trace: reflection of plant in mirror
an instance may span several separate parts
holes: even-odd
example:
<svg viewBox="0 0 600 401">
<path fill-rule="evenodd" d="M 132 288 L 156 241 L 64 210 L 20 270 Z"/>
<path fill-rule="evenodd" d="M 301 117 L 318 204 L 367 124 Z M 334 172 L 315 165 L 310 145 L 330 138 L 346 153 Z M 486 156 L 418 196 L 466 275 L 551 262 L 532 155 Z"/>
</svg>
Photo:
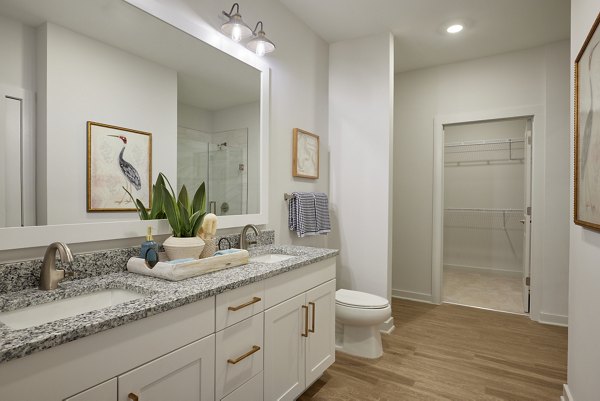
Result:
<svg viewBox="0 0 600 401">
<path fill-rule="evenodd" d="M 161 172 L 152 188 L 152 206 L 148 211 L 140 199 L 134 199 L 130 191 L 128 191 L 124 186 L 123 188 L 131 198 L 137 210 L 140 220 L 166 219 L 166 215 L 163 206 L 163 197 L 166 177 Z"/>
<path fill-rule="evenodd" d="M 205 184 L 204 182 L 200 185 L 191 202 L 186 188 L 184 184 L 177 198 L 173 189 L 169 181 L 165 178 L 168 187 L 163 185 L 163 208 L 173 232 L 173 237 L 195 237 L 201 225 L 206 214 L 206 201 Z"/>
</svg>

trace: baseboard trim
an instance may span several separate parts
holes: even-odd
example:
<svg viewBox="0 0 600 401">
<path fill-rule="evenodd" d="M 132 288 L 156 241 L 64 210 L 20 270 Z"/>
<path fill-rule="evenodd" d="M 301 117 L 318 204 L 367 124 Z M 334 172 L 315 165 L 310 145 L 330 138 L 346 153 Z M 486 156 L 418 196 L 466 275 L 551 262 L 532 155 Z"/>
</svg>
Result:
<svg viewBox="0 0 600 401">
<path fill-rule="evenodd" d="M 395 318 L 391 317 L 384 322 L 380 325 L 380 332 L 384 334 L 390 334 L 395 330 L 394 319 Z"/>
<path fill-rule="evenodd" d="M 444 269 L 449 269 L 464 270 L 474 272 L 489 272 L 498 275 L 514 277 L 522 277 L 523 273 L 520 271 L 504 269 L 489 268 L 483 267 L 470 266 L 462 265 L 444 264 Z"/>
<path fill-rule="evenodd" d="M 561 397 L 561 401 L 575 401 L 573 397 L 567 384 L 564 384 L 563 387 L 563 396 Z"/>
<path fill-rule="evenodd" d="M 538 322 L 544 324 L 559 326 L 564 327 L 568 327 L 568 316 L 551 314 L 540 312 L 539 314 L 539 318 Z"/>
<path fill-rule="evenodd" d="M 423 293 L 392 289 L 392 297 L 397 298 L 411 300 L 415 301 L 428 303 L 432 303 L 432 295 Z"/>
</svg>

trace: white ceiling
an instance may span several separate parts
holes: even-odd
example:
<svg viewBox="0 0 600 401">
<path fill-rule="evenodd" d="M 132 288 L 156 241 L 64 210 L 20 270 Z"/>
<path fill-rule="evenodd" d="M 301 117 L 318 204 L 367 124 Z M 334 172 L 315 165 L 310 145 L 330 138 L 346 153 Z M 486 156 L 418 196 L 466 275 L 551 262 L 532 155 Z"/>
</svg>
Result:
<svg viewBox="0 0 600 401">
<path fill-rule="evenodd" d="M 395 39 L 395 71 L 399 72 L 476 58 L 533 47 L 569 38 L 570 32 L 570 0 L 351 0 L 279 0 L 319 35 L 329 43 L 391 31 Z M 456 35 L 448 35 L 442 28 L 455 21 L 463 23 L 466 27 L 464 31 Z"/>
</svg>

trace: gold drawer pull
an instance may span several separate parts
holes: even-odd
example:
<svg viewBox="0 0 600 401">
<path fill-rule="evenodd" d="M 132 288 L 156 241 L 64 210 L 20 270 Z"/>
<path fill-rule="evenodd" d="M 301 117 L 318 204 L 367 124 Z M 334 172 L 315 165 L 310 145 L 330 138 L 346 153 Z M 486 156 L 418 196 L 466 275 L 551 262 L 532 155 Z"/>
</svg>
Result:
<svg viewBox="0 0 600 401">
<path fill-rule="evenodd" d="M 251 350 L 246 353 L 235 359 L 229 359 L 226 361 L 230 364 L 236 364 L 255 353 L 261 349 L 259 346 L 254 345 Z"/>
<path fill-rule="evenodd" d="M 301 334 L 303 338 L 304 337 L 308 337 L 308 308 L 306 305 L 302 305 L 302 310 L 303 308 L 305 312 L 304 321 L 304 333 Z"/>
<path fill-rule="evenodd" d="M 259 297 L 253 297 L 253 299 L 243 304 L 234 307 L 229 305 L 228 310 L 232 311 L 236 311 L 251 305 L 261 301 L 261 298 Z"/>
<path fill-rule="evenodd" d="M 136 394 L 132 393 L 129 393 L 128 396 L 128 400 L 134 401 L 138 401 L 139 399 L 139 398 Z"/>
<path fill-rule="evenodd" d="M 316 310 L 316 306 L 314 302 L 309 302 L 309 306 L 310 304 L 312 307 L 312 329 L 309 329 L 309 332 L 314 333 L 315 333 L 315 320 Z"/>
</svg>

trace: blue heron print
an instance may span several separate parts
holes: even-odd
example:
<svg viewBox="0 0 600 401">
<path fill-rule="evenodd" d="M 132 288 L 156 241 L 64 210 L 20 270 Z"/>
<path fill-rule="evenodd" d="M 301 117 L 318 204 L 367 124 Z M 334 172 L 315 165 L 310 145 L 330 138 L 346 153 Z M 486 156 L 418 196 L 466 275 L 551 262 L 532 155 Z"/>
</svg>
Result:
<svg viewBox="0 0 600 401">
<path fill-rule="evenodd" d="M 123 142 L 123 146 L 119 154 L 118 160 L 120 169 L 126 180 L 128 190 L 131 194 L 132 190 L 132 185 L 137 191 L 141 190 L 141 179 L 139 174 L 135 167 L 130 163 L 124 159 L 124 153 L 126 149 L 127 143 L 127 137 L 120 135 L 108 135 L 119 139 Z M 115 201 L 115 203 L 120 204 L 124 202 L 128 203 L 132 201 L 128 198 L 126 198 L 127 193 L 124 193 L 120 201 Z"/>
</svg>

